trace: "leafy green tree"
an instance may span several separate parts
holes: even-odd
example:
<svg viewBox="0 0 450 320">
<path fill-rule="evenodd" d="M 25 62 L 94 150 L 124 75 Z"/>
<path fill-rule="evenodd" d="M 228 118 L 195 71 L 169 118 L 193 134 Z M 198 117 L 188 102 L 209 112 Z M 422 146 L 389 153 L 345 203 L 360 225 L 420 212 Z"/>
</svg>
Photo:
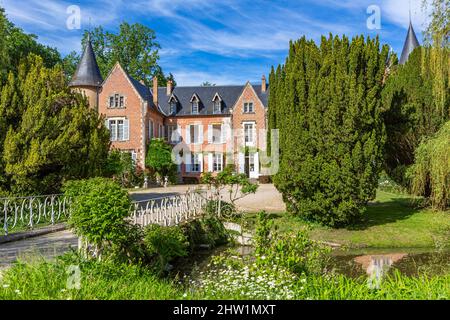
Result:
<svg viewBox="0 0 450 320">
<path fill-rule="evenodd" d="M 0 85 L 5 82 L 9 72 L 11 71 L 17 74 L 20 62 L 32 53 L 41 57 L 45 66 L 48 67 L 52 67 L 61 62 L 61 56 L 57 50 L 48 46 L 43 45 L 37 42 L 37 36 L 32 34 L 27 34 L 23 32 L 23 30 L 17 27 L 7 19 L 4 9 L 0 7 Z"/>
<path fill-rule="evenodd" d="M 122 66 L 132 77 L 140 81 L 142 80 L 148 86 L 152 86 L 152 80 L 154 76 L 158 77 L 160 86 L 165 86 L 168 80 L 172 80 L 176 86 L 172 73 L 166 77 L 158 64 L 160 44 L 156 41 L 156 35 L 153 30 L 139 23 L 131 24 L 124 22 L 119 27 L 119 33 L 114 33 L 106 31 L 100 26 L 95 28 L 90 32 L 85 31 L 82 41 L 82 47 L 86 45 L 89 35 L 92 42 L 93 47 L 102 76 L 106 78 L 109 73 L 117 62 L 120 62 Z M 75 69 L 80 57 L 71 53 L 65 60 L 66 65 L 65 69 L 68 73 Z"/>
<path fill-rule="evenodd" d="M 289 212 L 333 227 L 338 227 L 350 224 L 361 218 L 368 202 L 375 197 L 379 173 L 382 167 L 385 133 L 382 115 L 381 95 L 386 67 L 386 61 L 389 61 L 389 49 L 386 45 L 380 49 L 379 40 L 357 36 L 350 41 L 347 37 L 330 37 L 323 37 L 319 46 L 304 37 L 297 41 L 290 43 L 290 48 L 286 63 L 271 74 L 271 94 L 269 100 L 269 117 L 270 129 L 279 129 L 280 168 L 274 179 L 275 185 L 282 194 Z"/>
<path fill-rule="evenodd" d="M 440 210 L 445 210 L 450 207 L 450 120 L 433 136 L 425 140 L 420 144 L 415 153 L 415 162 L 407 173 L 411 176 L 412 182 L 412 190 L 414 194 L 428 198 L 433 208 Z"/>
<path fill-rule="evenodd" d="M 150 169 L 161 178 L 168 177 L 170 181 L 174 182 L 176 178 L 177 170 L 177 166 L 174 162 L 172 158 L 172 147 L 168 144 L 162 139 L 153 139 L 150 143 L 148 149 L 145 162 L 146 166 Z"/>
<path fill-rule="evenodd" d="M 8 77 L 8 81 L 2 89 L 2 94 L 0 100 L 0 113 L 1 123 L 0 140 L 1 154 L 0 171 L 4 171 L 3 188 L 20 194 L 45 193 L 57 192 L 63 181 L 70 179 L 78 179 L 101 175 L 104 169 L 110 143 L 108 131 L 96 111 L 89 108 L 88 103 L 82 95 L 73 93 L 67 88 L 65 77 L 60 66 L 49 68 L 45 67 L 43 59 L 35 55 L 31 55 L 20 65 L 17 77 L 11 72 Z"/>
<path fill-rule="evenodd" d="M 434 74 L 429 66 L 429 61 L 427 57 L 433 49 L 421 47 L 415 50 L 410 56 L 406 64 L 394 67 L 387 81 L 382 96 L 385 110 L 384 117 L 387 133 L 387 141 L 385 149 L 385 164 L 387 173 L 397 182 L 406 187 L 410 184 L 405 176 L 406 168 L 414 163 L 414 152 L 424 137 L 429 137 L 436 133 L 443 124 L 450 119 L 450 86 L 445 92 L 446 99 L 445 108 L 443 114 L 433 90 Z M 448 83 L 448 75 L 444 79 Z M 446 59 L 450 59 L 449 54 Z"/>
<path fill-rule="evenodd" d="M 217 85 L 215 84 L 213 84 L 208 81 L 206 81 L 202 83 L 201 86 L 204 87 L 213 87 Z"/>
</svg>

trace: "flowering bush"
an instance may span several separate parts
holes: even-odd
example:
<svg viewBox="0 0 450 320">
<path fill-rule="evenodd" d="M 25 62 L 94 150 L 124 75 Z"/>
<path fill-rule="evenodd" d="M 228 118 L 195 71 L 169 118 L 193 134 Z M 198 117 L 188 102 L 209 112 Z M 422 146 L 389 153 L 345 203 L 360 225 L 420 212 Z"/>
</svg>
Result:
<svg viewBox="0 0 450 320">
<path fill-rule="evenodd" d="M 194 294 L 199 292 L 204 297 L 208 299 L 229 299 L 252 300 L 278 300 L 295 299 L 295 294 L 304 288 L 298 285 L 306 282 L 305 276 L 297 276 L 285 268 L 274 265 L 262 267 L 255 262 L 247 264 L 238 258 L 220 256 L 213 260 L 205 274 L 201 273 L 198 280 L 191 280 L 190 285 Z"/>
</svg>

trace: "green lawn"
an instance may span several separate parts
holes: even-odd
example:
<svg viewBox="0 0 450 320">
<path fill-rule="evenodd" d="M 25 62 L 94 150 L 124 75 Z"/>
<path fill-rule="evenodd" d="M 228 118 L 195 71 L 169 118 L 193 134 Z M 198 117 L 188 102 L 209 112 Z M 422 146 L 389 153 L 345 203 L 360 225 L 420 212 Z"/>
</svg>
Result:
<svg viewBox="0 0 450 320">
<path fill-rule="evenodd" d="M 427 209 L 417 209 L 408 196 L 379 191 L 376 200 L 368 206 L 367 212 L 363 222 L 351 228 L 341 229 L 333 229 L 316 225 L 312 225 L 311 237 L 318 240 L 347 245 L 351 247 L 394 248 L 420 248 L 440 246 L 450 246 L 450 211 L 442 212 L 437 212 Z M 306 223 L 300 219 L 287 214 L 272 215 L 280 232 L 294 231 L 306 225 Z"/>
</svg>

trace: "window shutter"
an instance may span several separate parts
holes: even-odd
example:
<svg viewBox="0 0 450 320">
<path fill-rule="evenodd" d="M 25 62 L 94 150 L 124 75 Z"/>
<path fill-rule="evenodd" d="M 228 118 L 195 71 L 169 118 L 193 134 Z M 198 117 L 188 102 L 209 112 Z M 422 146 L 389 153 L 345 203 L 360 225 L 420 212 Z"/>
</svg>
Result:
<svg viewBox="0 0 450 320">
<path fill-rule="evenodd" d="M 181 142 L 182 131 L 181 126 L 177 125 L 177 130 L 176 128 L 177 136 L 177 137 L 175 141 L 178 143 Z"/>
<path fill-rule="evenodd" d="M 109 121 L 109 119 L 106 119 L 105 121 L 105 125 L 108 130 L 110 130 Z"/>
<path fill-rule="evenodd" d="M 192 160 L 192 156 L 190 152 L 186 152 L 185 155 L 185 169 L 187 173 L 189 173 L 193 170 L 191 168 L 192 166 L 191 162 Z"/>
<path fill-rule="evenodd" d="M 186 144 L 190 144 L 191 142 L 190 131 L 190 127 L 192 126 L 188 125 L 186 127 Z"/>
<path fill-rule="evenodd" d="M 199 154 L 200 171 L 200 173 L 202 173 L 204 172 L 203 164 L 204 160 L 203 158 L 203 154 Z"/>
<path fill-rule="evenodd" d="M 257 133 L 256 124 L 253 124 L 253 131 L 252 129 L 253 133 L 252 131 L 253 138 L 253 142 L 252 140 L 254 146 L 257 146 Z"/>
<path fill-rule="evenodd" d="M 204 127 L 203 125 L 199 125 L 199 137 L 197 142 L 200 144 L 203 144 L 204 140 L 204 133 L 203 131 Z"/>
<path fill-rule="evenodd" d="M 182 164 L 181 158 L 179 153 L 176 153 L 175 159 L 177 167 L 177 172 L 180 173 L 181 173 L 181 162 Z"/>
<path fill-rule="evenodd" d="M 239 173 L 245 173 L 245 154 L 243 153 L 239 153 Z"/>
<path fill-rule="evenodd" d="M 208 155 L 208 170 L 209 172 L 213 172 L 213 155 L 214 154 L 210 153 Z"/>
<path fill-rule="evenodd" d="M 228 131 L 228 125 L 224 124 L 222 124 L 221 129 L 221 142 L 222 144 L 227 143 Z"/>
<path fill-rule="evenodd" d="M 212 125 L 208 125 L 208 144 L 211 144 L 213 139 L 213 127 Z"/>
<path fill-rule="evenodd" d="M 128 141 L 129 139 L 129 121 L 128 119 L 124 119 L 124 141 Z"/>
</svg>

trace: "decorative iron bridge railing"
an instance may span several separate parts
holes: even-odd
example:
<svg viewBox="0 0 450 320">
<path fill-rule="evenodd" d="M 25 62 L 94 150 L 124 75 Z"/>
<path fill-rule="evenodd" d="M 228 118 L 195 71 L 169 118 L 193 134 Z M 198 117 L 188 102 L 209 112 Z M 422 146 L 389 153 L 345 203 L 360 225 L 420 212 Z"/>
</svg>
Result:
<svg viewBox="0 0 450 320">
<path fill-rule="evenodd" d="M 132 218 L 134 219 L 134 223 L 144 227 L 151 224 L 158 224 L 162 226 L 173 226 L 202 217 L 204 213 L 204 209 L 207 204 L 207 200 L 206 193 L 199 191 L 188 191 L 187 193 L 183 194 L 166 197 L 156 198 L 148 200 L 134 202 L 132 206 Z"/>
<path fill-rule="evenodd" d="M 15 197 L 5 198 L 0 198 L 0 227 L 2 227 L 0 234 L 8 235 L 8 233 L 14 229 L 18 230 L 23 229 L 32 229 L 39 225 L 52 225 L 62 220 L 67 219 L 70 207 L 70 198 L 63 195 L 50 195 L 46 196 Z"/>
<path fill-rule="evenodd" d="M 32 229 L 38 226 L 51 225 L 66 220 L 70 214 L 70 209 L 71 199 L 63 195 L 49 195 L 47 196 L 15 197 L 16 198 L 0 198 L 0 235 L 6 235 L 13 231 L 19 231 L 23 229 Z M 130 209 L 132 222 L 140 225 L 144 227 L 150 224 L 158 224 L 164 226 L 172 226 L 198 218 L 202 216 L 204 208 L 207 203 L 206 193 L 199 191 L 189 191 L 184 194 L 133 202 Z"/>
</svg>

